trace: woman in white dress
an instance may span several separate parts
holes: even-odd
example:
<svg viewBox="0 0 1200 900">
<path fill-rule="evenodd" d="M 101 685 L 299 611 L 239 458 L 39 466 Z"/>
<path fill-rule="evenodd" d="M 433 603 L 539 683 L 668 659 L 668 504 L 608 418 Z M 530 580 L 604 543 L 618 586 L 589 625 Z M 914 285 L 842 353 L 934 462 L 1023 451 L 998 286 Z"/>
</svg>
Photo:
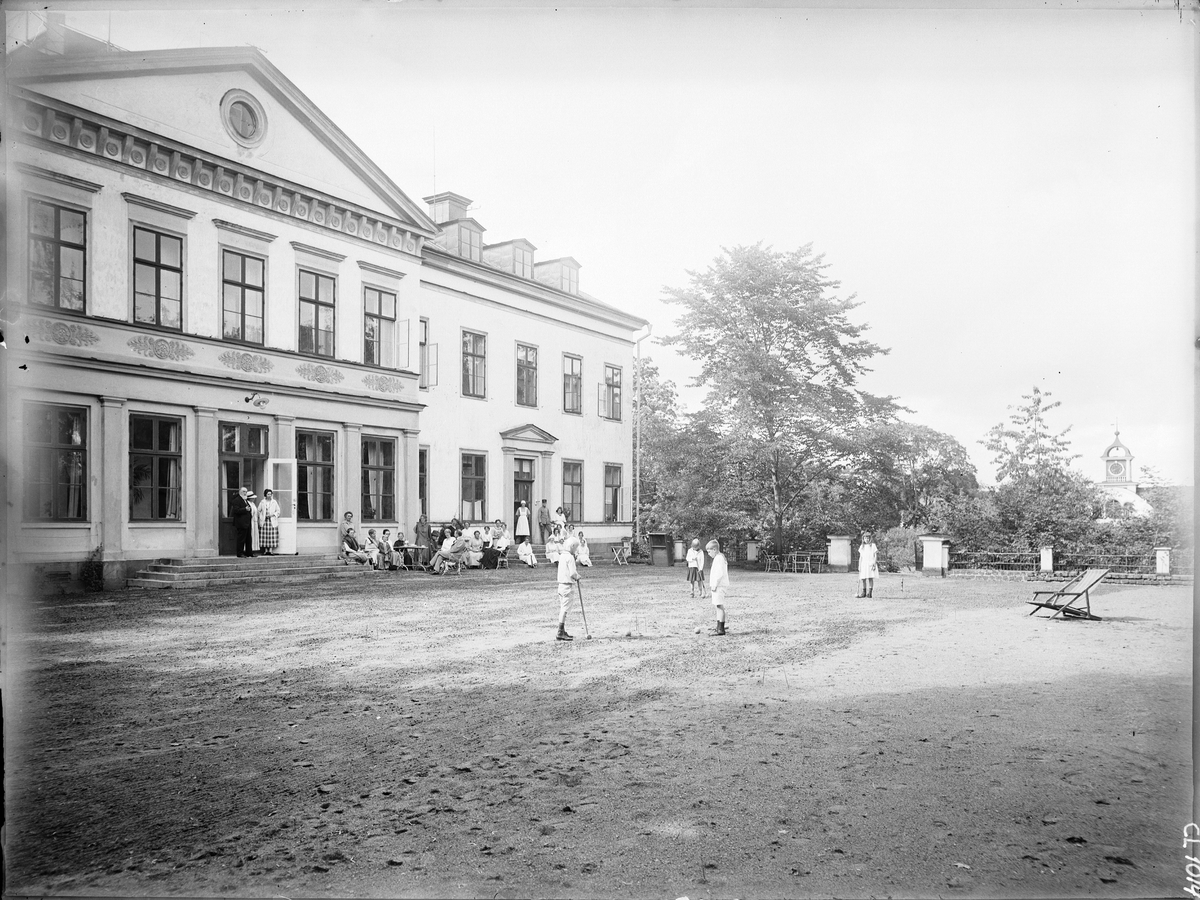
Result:
<svg viewBox="0 0 1200 900">
<path fill-rule="evenodd" d="M 531 568 L 537 566 L 537 560 L 527 536 L 518 544 L 518 556 L 521 561 Z"/>
<path fill-rule="evenodd" d="M 575 537 L 578 542 L 578 547 L 575 554 L 578 565 L 590 567 L 592 564 L 590 560 L 590 551 L 585 539 L 583 532 L 580 531 L 576 533 Z"/>
<path fill-rule="evenodd" d="M 529 510 L 524 500 L 521 500 L 516 514 L 517 516 L 515 534 L 519 544 L 522 538 L 528 539 L 530 536 L 530 525 Z"/>
<path fill-rule="evenodd" d="M 864 532 L 859 550 L 859 566 L 860 592 L 856 598 L 873 598 L 873 580 L 878 577 L 878 551 L 870 532 Z"/>
</svg>

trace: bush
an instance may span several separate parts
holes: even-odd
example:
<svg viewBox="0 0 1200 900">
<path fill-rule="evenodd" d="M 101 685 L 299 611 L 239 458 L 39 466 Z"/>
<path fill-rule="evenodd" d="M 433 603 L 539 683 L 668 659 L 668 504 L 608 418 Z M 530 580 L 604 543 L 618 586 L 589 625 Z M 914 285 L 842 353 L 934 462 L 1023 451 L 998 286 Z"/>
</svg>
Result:
<svg viewBox="0 0 1200 900">
<path fill-rule="evenodd" d="M 105 589 L 102 556 L 102 545 L 99 545 L 89 554 L 80 567 L 79 576 L 80 581 L 85 589 L 90 592 L 100 592 Z"/>
<path fill-rule="evenodd" d="M 895 527 L 886 531 L 879 540 L 880 558 L 880 567 L 892 572 L 915 569 L 915 546 L 919 533 L 916 529 L 910 528 Z"/>
</svg>

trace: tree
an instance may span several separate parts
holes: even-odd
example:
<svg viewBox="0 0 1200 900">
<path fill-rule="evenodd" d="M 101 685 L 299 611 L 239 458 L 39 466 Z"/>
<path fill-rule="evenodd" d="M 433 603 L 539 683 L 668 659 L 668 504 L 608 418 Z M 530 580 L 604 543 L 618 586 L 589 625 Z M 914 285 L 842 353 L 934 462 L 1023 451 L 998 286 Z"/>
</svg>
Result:
<svg viewBox="0 0 1200 900">
<path fill-rule="evenodd" d="M 891 398 L 868 394 L 857 385 L 871 358 L 887 351 L 862 337 L 867 328 L 850 322 L 849 313 L 859 305 L 854 300 L 831 295 L 840 285 L 825 276 L 826 263 L 807 245 L 791 252 L 776 252 L 760 244 L 725 249 L 704 273 L 688 272 L 692 283 L 686 288 L 664 288 L 664 300 L 684 306 L 677 333 L 663 340 L 702 364 L 696 385 L 709 387 L 707 413 L 719 416 L 728 451 L 741 467 L 743 490 L 761 518 L 771 523 L 777 545 L 782 547 L 785 519 L 821 479 L 848 463 L 861 449 L 859 428 L 892 417 L 896 408 Z"/>
<path fill-rule="evenodd" d="M 1013 544 L 1033 549 L 1041 545 L 1064 547 L 1076 546 L 1086 541 L 1093 531 L 1094 512 L 1100 502 L 1100 494 L 1095 485 L 1070 468 L 1070 462 L 1079 454 L 1071 454 L 1066 436 L 1070 427 L 1056 433 L 1048 426 L 1045 414 L 1061 405 L 1059 401 L 1048 402 L 1049 394 L 1034 387 L 1031 394 L 1022 396 L 1025 403 L 1014 407 L 1007 426 L 1003 423 L 993 426 L 983 444 L 994 454 L 999 484 L 994 495 L 1000 527 Z"/>
</svg>

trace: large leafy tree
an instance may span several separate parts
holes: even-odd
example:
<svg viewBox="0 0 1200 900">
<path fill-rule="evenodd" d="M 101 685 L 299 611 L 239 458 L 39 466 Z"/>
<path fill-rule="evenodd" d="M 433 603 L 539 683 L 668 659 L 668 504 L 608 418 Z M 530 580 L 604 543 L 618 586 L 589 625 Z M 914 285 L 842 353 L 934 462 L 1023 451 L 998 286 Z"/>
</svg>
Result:
<svg viewBox="0 0 1200 900">
<path fill-rule="evenodd" d="M 825 276 L 827 265 L 809 244 L 794 251 L 777 252 L 760 244 L 725 249 L 704 272 L 691 272 L 688 287 L 664 289 L 664 300 L 683 306 L 677 333 L 662 340 L 701 363 L 697 385 L 709 387 L 706 415 L 719 419 L 728 455 L 737 461 L 743 495 L 773 530 L 777 546 L 783 546 L 784 522 L 819 483 L 862 452 L 861 428 L 893 416 L 896 408 L 891 398 L 872 395 L 858 385 L 872 358 L 887 351 L 863 337 L 866 327 L 850 321 L 855 298 L 834 296 L 839 284 Z"/>
<path fill-rule="evenodd" d="M 1001 528 L 1014 544 L 1032 549 L 1040 545 L 1071 547 L 1086 541 L 1093 531 L 1094 513 L 1100 502 L 1099 492 L 1094 484 L 1069 467 L 1078 454 L 1071 454 L 1066 436 L 1071 428 L 1056 432 L 1049 425 L 1046 414 L 1062 405 L 1057 401 L 1050 401 L 1050 394 L 1034 387 L 1031 393 L 1021 397 L 1024 402 L 1013 407 L 1008 422 L 994 425 L 983 444 L 993 453 L 998 484 L 994 498 Z"/>
</svg>

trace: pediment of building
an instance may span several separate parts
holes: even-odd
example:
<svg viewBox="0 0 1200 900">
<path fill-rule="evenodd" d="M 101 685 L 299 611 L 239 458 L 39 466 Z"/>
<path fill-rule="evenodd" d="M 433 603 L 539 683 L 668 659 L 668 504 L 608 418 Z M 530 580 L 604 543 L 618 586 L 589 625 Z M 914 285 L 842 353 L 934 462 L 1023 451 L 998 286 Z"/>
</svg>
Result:
<svg viewBox="0 0 1200 900">
<path fill-rule="evenodd" d="M 558 438 L 545 430 L 533 424 L 529 423 L 499 433 L 503 441 L 518 441 L 551 445 L 557 442 Z"/>
</svg>

